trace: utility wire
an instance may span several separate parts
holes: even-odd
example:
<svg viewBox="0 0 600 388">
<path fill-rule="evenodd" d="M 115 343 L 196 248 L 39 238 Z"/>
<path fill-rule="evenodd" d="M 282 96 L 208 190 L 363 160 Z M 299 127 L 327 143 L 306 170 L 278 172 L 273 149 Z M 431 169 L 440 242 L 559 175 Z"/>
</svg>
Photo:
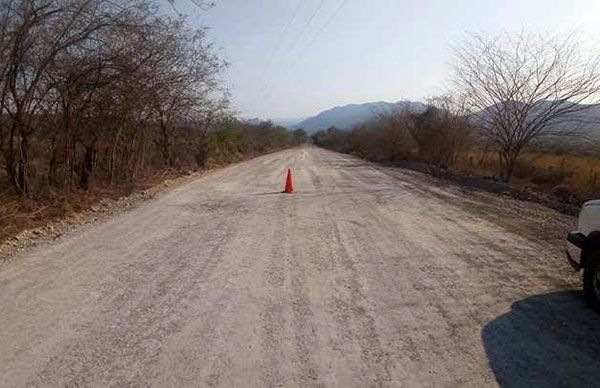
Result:
<svg viewBox="0 0 600 388">
<path fill-rule="evenodd" d="M 260 80 L 262 80 L 261 85 L 262 85 L 261 89 L 265 89 L 267 83 L 266 76 L 267 71 L 272 67 L 272 63 L 274 58 L 280 47 L 284 37 L 285 37 L 291 25 L 295 19 L 300 8 L 302 4 L 303 0 L 299 0 L 293 12 L 291 17 L 279 35 L 275 45 L 273 49 L 267 59 L 266 63 L 261 72 Z"/>
<path fill-rule="evenodd" d="M 294 67 L 297 62 L 302 59 L 305 53 L 309 50 L 319 37 L 321 34 L 329 25 L 346 4 L 348 0 L 342 0 L 338 7 L 334 12 L 334 13 L 330 15 L 326 22 L 318 31 L 309 42 L 307 46 L 300 53 L 297 57 L 296 60 L 291 63 L 290 69 Z"/>
<path fill-rule="evenodd" d="M 293 52 L 298 43 L 300 38 L 303 34 L 306 29 L 310 24 L 318 12 L 323 6 L 326 0 L 321 0 L 317 6 L 312 13 L 298 33 L 291 44 L 289 49 L 281 58 L 274 70 L 273 73 L 277 72 L 284 60 L 289 54 Z"/>
<path fill-rule="evenodd" d="M 272 55 L 268 58 L 272 58 L 279 49 L 279 48 L 291 25 L 295 19 L 301 6 L 303 1 L 299 0 L 297 5 L 291 17 L 279 36 L 276 44 L 273 50 Z"/>
<path fill-rule="evenodd" d="M 265 65 L 262 69 L 259 79 L 262 80 L 260 89 L 262 90 L 260 99 L 262 99 L 266 91 L 268 82 L 267 77 L 267 73 L 268 69 L 273 68 L 272 63 L 271 63 L 279 50 L 279 48 L 290 27 L 296 18 L 299 10 L 302 5 L 302 0 L 298 0 L 296 7 L 292 13 L 292 17 L 290 18 L 281 32 L 278 37 L 273 49 L 267 58 Z"/>
<path fill-rule="evenodd" d="M 276 77 L 276 75 L 286 57 L 293 52 L 300 38 L 303 34 L 306 29 L 310 24 L 316 15 L 323 6 L 326 0 L 321 0 L 318 4 L 297 34 L 289 47 L 289 49 L 283 54 L 271 73 L 270 81 L 272 82 Z M 262 89 L 260 99 L 261 97 L 261 101 L 268 90 L 266 76 L 261 88 Z"/>
<path fill-rule="evenodd" d="M 339 5 L 333 13 L 328 18 L 325 23 L 317 32 L 312 38 L 304 49 L 300 53 L 294 62 L 291 63 L 289 68 L 293 69 L 295 65 L 304 55 L 312 46 L 317 40 L 323 32 L 331 23 L 343 8 L 346 4 L 348 0 L 342 0 Z M 324 0 L 319 5 L 308 20 L 304 27 L 306 28 L 310 22 L 314 17 L 318 11 L 322 7 Z M 302 35 L 302 30 L 301 32 L 298 36 Z M 276 78 L 275 75 L 272 80 Z M 263 90 L 267 90 L 264 87 Z M 278 67 L 281 62 L 279 62 Z M 291 50 L 287 52 L 291 52 Z"/>
</svg>

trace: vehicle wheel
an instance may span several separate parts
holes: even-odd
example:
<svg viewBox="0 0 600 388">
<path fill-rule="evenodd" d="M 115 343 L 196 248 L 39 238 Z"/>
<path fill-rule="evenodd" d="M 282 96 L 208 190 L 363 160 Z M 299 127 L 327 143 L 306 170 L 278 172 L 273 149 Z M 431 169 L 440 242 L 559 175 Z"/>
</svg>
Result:
<svg viewBox="0 0 600 388">
<path fill-rule="evenodd" d="M 584 270 L 583 279 L 584 296 L 589 306 L 598 312 L 600 312 L 600 250 L 595 252 L 594 252 L 588 260 Z"/>
</svg>

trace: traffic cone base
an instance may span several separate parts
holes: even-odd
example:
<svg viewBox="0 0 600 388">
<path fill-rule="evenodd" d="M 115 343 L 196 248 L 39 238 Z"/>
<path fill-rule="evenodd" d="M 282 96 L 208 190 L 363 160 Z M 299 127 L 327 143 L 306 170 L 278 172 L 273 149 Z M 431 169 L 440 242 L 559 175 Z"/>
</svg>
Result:
<svg viewBox="0 0 600 388">
<path fill-rule="evenodd" d="M 292 194 L 294 191 L 294 186 L 293 177 L 291 169 L 288 169 L 286 181 L 285 186 L 285 188 L 283 192 L 284 193 Z"/>
</svg>

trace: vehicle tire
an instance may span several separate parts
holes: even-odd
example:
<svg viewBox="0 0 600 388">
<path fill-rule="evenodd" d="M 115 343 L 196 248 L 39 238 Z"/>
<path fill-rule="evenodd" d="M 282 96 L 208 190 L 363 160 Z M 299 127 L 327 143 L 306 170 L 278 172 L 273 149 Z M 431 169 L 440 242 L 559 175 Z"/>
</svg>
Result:
<svg viewBox="0 0 600 388">
<path fill-rule="evenodd" d="M 583 287 L 585 300 L 591 308 L 600 313 L 600 250 L 595 250 L 591 255 L 587 261 L 584 271 L 583 278 Z"/>
</svg>

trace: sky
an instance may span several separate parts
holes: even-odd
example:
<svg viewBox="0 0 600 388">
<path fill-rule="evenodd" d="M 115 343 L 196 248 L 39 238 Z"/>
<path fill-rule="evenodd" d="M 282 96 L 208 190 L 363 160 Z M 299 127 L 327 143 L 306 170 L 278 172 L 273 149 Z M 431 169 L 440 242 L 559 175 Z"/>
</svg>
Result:
<svg viewBox="0 0 600 388">
<path fill-rule="evenodd" d="M 232 108 L 240 117 L 269 119 L 306 117 L 335 106 L 373 101 L 422 100 L 427 97 L 445 92 L 449 81 L 452 56 L 451 46 L 472 33 L 495 34 L 525 31 L 546 34 L 563 34 L 575 32 L 582 40 L 600 42 L 600 0 L 413 0 L 216 0 L 216 6 L 206 11 L 194 6 L 190 0 L 175 0 L 176 10 L 186 15 L 190 23 L 209 27 L 208 37 L 219 54 L 231 64 L 221 77 L 231 92 Z"/>
</svg>

